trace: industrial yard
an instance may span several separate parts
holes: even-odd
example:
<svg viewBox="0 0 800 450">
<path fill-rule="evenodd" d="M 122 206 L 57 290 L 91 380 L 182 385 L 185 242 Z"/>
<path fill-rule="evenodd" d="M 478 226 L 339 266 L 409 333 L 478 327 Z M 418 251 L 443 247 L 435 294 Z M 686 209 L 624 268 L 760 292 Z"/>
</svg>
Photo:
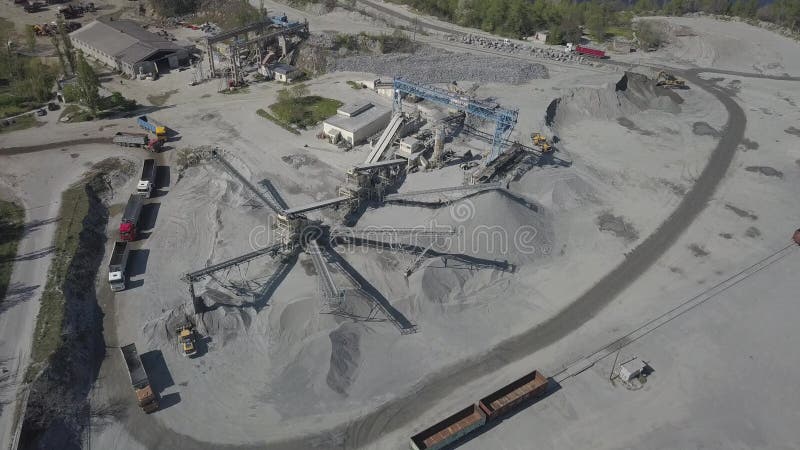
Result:
<svg viewBox="0 0 800 450">
<path fill-rule="evenodd" d="M 571 49 L 527 40 L 511 40 L 444 22 L 390 2 L 356 2 L 357 8 L 301 9 L 265 0 L 270 17 L 229 31 L 164 25 L 174 42 L 133 31 L 130 41 L 99 52 L 102 88 L 137 102 L 137 109 L 88 121 L 64 120 L 57 111 L 37 118 L 37 127 L 0 133 L 0 197 L 24 206 L 26 220 L 0 316 L 0 447 L 51 448 L 62 439 L 70 448 L 319 449 L 533 448 L 673 448 L 793 448 L 800 443 L 792 371 L 800 362 L 794 352 L 799 226 L 793 201 L 800 193 L 800 43 L 760 27 L 705 17 L 655 17 L 670 39 L 656 52 Z M 64 326 L 49 334 L 67 343 L 45 362 L 36 354 L 50 323 L 36 322 L 62 256 L 61 230 L 76 219 L 84 224 L 63 281 Z M 131 13 L 73 31 L 88 50 L 94 32 L 137 26 Z M 86 217 L 65 216 L 75 186 L 88 195 Z"/>
</svg>

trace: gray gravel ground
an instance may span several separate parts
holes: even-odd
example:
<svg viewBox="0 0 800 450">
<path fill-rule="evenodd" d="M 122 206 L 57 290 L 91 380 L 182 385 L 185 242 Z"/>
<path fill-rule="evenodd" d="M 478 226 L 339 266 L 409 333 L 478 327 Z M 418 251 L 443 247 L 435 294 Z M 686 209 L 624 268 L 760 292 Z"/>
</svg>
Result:
<svg viewBox="0 0 800 450">
<path fill-rule="evenodd" d="M 455 81 L 492 82 L 514 84 L 521 84 L 534 79 L 549 78 L 548 70 L 541 64 L 482 55 L 458 54 L 435 48 L 426 47 L 413 54 L 361 55 L 342 58 L 331 62 L 328 71 L 368 72 L 388 76 L 398 75 L 427 83 L 441 83 Z"/>
</svg>

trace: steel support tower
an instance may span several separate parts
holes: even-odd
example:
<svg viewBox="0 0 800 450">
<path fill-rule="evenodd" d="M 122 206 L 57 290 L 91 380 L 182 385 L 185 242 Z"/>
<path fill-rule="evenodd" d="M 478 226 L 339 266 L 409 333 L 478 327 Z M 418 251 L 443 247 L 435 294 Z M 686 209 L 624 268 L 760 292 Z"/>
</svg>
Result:
<svg viewBox="0 0 800 450">
<path fill-rule="evenodd" d="M 438 88 L 419 84 L 403 78 L 396 77 L 393 81 L 393 113 L 402 112 L 402 94 L 409 94 L 447 107 L 456 109 L 477 117 L 495 122 L 495 129 L 492 141 L 492 150 L 486 161 L 486 165 L 490 163 L 504 151 L 505 142 L 509 137 L 518 120 L 518 110 L 504 109 L 495 104 L 482 101 L 467 95 Z"/>
</svg>

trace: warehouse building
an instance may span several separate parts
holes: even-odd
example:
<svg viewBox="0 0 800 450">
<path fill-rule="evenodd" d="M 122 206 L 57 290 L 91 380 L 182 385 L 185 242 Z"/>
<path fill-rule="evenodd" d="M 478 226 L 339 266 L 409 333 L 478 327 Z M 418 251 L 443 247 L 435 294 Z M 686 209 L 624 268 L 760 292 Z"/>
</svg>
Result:
<svg viewBox="0 0 800 450">
<path fill-rule="evenodd" d="M 102 19 L 94 21 L 79 29 L 69 34 L 72 43 L 75 48 L 80 50 L 87 56 L 94 58 L 109 67 L 120 71 L 132 77 L 144 74 L 157 74 L 189 64 L 189 52 L 187 47 L 179 45 L 159 35 L 149 32 L 136 22 L 125 20 Z"/>
<path fill-rule="evenodd" d="M 359 145 L 368 138 L 378 133 L 388 125 L 391 118 L 391 109 L 369 103 L 347 105 L 337 110 L 337 115 L 326 120 L 323 125 L 323 131 L 330 141 L 335 143 L 341 140 L 347 141 L 352 146 Z"/>
</svg>

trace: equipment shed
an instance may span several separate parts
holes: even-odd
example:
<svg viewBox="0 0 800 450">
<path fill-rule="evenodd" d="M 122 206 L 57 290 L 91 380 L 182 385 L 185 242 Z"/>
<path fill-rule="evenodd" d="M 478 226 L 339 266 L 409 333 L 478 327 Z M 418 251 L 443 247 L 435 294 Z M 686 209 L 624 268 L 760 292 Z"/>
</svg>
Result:
<svg viewBox="0 0 800 450">
<path fill-rule="evenodd" d="M 372 106 L 365 108 L 361 105 L 354 108 L 345 107 L 339 109 L 350 115 L 339 114 L 326 120 L 323 125 L 323 132 L 333 143 L 341 139 L 346 141 L 351 145 L 357 145 L 384 129 L 388 124 L 391 118 L 391 109 L 382 106 L 367 104 Z"/>
</svg>

